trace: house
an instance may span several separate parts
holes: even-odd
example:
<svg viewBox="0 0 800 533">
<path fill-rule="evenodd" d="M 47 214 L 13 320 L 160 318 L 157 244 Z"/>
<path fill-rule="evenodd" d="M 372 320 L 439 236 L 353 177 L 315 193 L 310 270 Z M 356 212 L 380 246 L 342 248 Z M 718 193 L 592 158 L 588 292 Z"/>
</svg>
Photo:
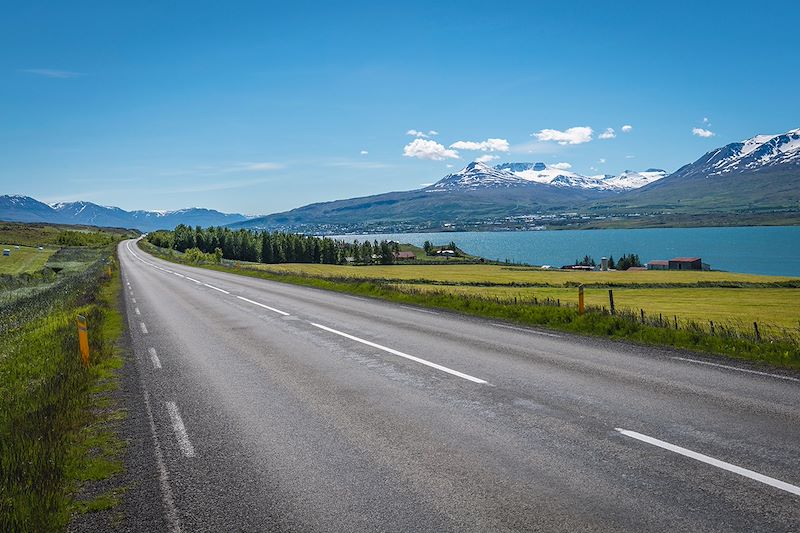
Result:
<svg viewBox="0 0 800 533">
<path fill-rule="evenodd" d="M 394 256 L 396 260 L 412 260 L 416 259 L 416 255 L 414 252 L 408 251 L 399 251 L 401 252 L 396 252 L 395 251 Z"/>
<path fill-rule="evenodd" d="M 450 257 L 452 257 L 456 256 L 456 252 L 453 250 L 447 249 L 437 250 L 436 255 Z"/>
<path fill-rule="evenodd" d="M 703 270 L 703 266 L 701 258 L 697 257 L 677 257 L 669 260 L 669 270 Z"/>
<path fill-rule="evenodd" d="M 669 261 L 663 260 L 654 260 L 649 262 L 648 262 L 646 266 L 648 270 L 669 270 Z"/>
</svg>

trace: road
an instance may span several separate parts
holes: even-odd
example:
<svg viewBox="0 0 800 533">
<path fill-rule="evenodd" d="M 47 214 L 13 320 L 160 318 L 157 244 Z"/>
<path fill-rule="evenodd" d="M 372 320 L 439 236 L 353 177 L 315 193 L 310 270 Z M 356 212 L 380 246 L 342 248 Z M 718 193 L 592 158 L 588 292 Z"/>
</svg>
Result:
<svg viewBox="0 0 800 533">
<path fill-rule="evenodd" d="M 800 531 L 800 380 L 797 375 L 757 371 L 692 354 L 562 334 L 173 264 L 152 257 L 127 240 L 119 248 L 125 291 L 125 305 L 152 438 L 152 458 L 158 472 L 162 527 L 172 531 L 722 531 Z"/>
</svg>

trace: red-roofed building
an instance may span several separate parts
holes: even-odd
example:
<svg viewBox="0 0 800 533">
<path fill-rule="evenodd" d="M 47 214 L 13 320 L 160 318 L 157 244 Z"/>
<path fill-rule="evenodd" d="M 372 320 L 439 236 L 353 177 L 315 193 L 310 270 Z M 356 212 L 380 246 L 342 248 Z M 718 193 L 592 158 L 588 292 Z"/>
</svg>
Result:
<svg viewBox="0 0 800 533">
<path fill-rule="evenodd" d="M 655 260 L 648 262 L 646 266 L 648 270 L 669 270 L 669 261 L 663 260 Z"/>
<path fill-rule="evenodd" d="M 401 252 L 396 252 L 394 255 L 396 260 L 412 260 L 416 259 L 416 255 L 414 252 L 408 251 L 399 251 Z"/>
<path fill-rule="evenodd" d="M 677 257 L 669 260 L 669 270 L 703 270 L 702 259 L 698 257 Z"/>
</svg>

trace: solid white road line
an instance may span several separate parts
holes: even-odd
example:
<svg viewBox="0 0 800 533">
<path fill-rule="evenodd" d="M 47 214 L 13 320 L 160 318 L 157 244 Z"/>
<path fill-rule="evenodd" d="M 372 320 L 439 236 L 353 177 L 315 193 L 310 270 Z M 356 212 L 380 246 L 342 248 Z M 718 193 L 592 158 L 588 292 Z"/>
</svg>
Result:
<svg viewBox="0 0 800 533">
<path fill-rule="evenodd" d="M 551 337 L 558 338 L 562 337 L 561 335 L 545 332 L 524 328 L 511 326 L 503 324 L 497 323 L 493 323 L 494 326 L 513 330 L 522 332 Z"/>
<path fill-rule="evenodd" d="M 619 428 L 614 429 L 624 435 L 641 441 L 673 452 L 719 468 L 760 482 L 796 495 L 800 496 L 800 487 L 773 478 L 714 458 L 643 434 L 632 431 Z"/>
<path fill-rule="evenodd" d="M 796 382 L 800 382 L 800 379 L 774 374 L 752 370 L 739 368 L 731 366 L 687 358 L 679 357 L 671 357 L 672 359 L 701 364 L 743 372 L 764 376 Z"/>
<path fill-rule="evenodd" d="M 180 522 L 174 501 L 173 495 L 169 481 L 169 476 L 164 461 L 158 438 L 155 424 L 149 399 L 149 395 L 142 381 L 143 392 L 146 411 L 149 421 L 151 432 L 153 439 L 161 489 L 162 499 L 170 529 L 174 533 L 181 533 L 181 528 Z"/>
<path fill-rule="evenodd" d="M 225 294 L 230 294 L 228 291 L 224 290 L 209 284 L 205 283 L 203 283 L 203 285 L 217 291 L 221 292 Z"/>
<path fill-rule="evenodd" d="M 155 369 L 161 369 L 161 363 L 156 351 L 155 348 L 151 347 L 147 349 L 150 356 L 152 364 Z"/>
<path fill-rule="evenodd" d="M 135 311 L 136 315 L 141 315 L 140 311 L 138 307 L 135 307 Z"/>
<path fill-rule="evenodd" d="M 140 326 L 142 333 L 147 334 L 148 334 L 148 331 L 144 322 L 140 322 Z"/>
<path fill-rule="evenodd" d="M 401 352 L 343 332 L 318 324 L 312 322 L 311 325 L 321 329 L 380 350 L 405 358 L 467 380 L 479 384 L 486 384 L 487 381 L 466 374 L 435 363 Z"/>
<path fill-rule="evenodd" d="M 178 410 L 177 405 L 173 402 L 166 402 L 166 407 L 170 417 L 174 432 L 175 432 L 178 444 L 183 454 L 187 457 L 195 457 L 195 452 L 193 446 L 190 441 L 183 422 Z"/>
<path fill-rule="evenodd" d="M 132 298 L 132 303 L 136 304 L 136 299 L 134 298 Z"/>
<path fill-rule="evenodd" d="M 289 316 L 289 313 L 280 310 L 260 303 L 241 296 L 237 296 L 237 298 L 244 301 L 249 303 L 269 310 L 284 316 Z"/>
<path fill-rule="evenodd" d="M 186 279 L 196 283 L 199 284 L 203 284 L 200 281 L 190 277 L 189 276 L 185 276 Z"/>
</svg>

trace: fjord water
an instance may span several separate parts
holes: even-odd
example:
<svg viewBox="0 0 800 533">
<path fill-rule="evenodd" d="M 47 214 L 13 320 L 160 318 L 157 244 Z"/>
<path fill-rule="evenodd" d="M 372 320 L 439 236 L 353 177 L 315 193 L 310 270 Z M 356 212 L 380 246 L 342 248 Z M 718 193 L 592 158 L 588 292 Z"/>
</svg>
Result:
<svg viewBox="0 0 800 533">
<path fill-rule="evenodd" d="M 575 259 L 588 254 L 598 261 L 602 256 L 618 258 L 623 254 L 636 253 L 643 262 L 682 256 L 699 256 L 714 269 L 746 273 L 792 276 L 800 276 L 800 226 L 773 226 L 769 227 L 727 227 L 531 231 L 509 232 L 463 232 L 419 233 L 337 236 L 347 240 L 388 239 L 420 246 L 427 240 L 438 246 L 453 241 L 466 252 L 490 259 L 506 260 L 534 265 L 550 265 L 554 267 L 574 263 Z"/>
</svg>

